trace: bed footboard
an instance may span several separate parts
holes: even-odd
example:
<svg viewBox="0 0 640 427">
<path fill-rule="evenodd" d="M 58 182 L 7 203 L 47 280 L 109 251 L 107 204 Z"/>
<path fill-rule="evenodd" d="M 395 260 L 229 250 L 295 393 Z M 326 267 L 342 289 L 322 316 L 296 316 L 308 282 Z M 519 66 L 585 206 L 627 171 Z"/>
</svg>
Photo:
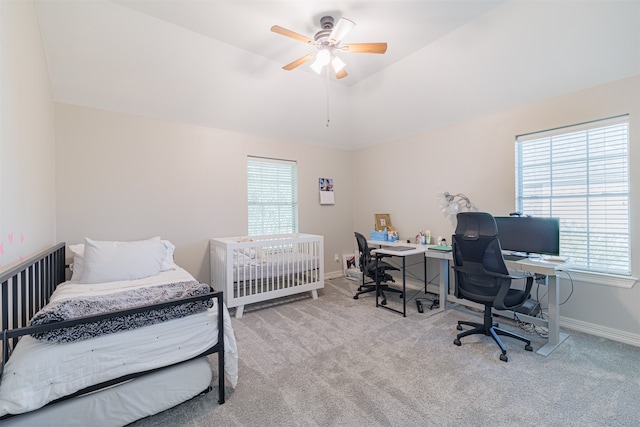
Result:
<svg viewBox="0 0 640 427">
<path fill-rule="evenodd" d="M 236 308 L 236 318 L 242 317 L 245 305 L 306 292 L 310 292 L 313 299 L 317 298 L 317 290 L 324 287 L 324 259 L 323 236 L 306 234 L 288 234 L 282 235 L 220 238 L 210 239 L 211 277 L 213 288 L 218 291 L 224 291 L 225 301 L 229 308 Z"/>
<path fill-rule="evenodd" d="M 27 259 L 0 275 L 0 308 L 2 351 L 2 364 L 0 368 L 0 375 L 12 349 L 17 343 L 18 337 L 9 338 L 8 331 L 26 326 L 29 320 L 48 302 L 51 295 L 58 285 L 65 280 L 65 243 L 62 242 L 39 253 Z"/>
</svg>

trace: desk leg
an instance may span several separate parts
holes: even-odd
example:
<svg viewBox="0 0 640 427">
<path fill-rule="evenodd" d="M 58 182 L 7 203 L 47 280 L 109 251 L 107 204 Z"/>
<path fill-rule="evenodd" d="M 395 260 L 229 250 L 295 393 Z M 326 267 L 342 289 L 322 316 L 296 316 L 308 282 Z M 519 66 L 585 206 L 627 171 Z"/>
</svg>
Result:
<svg viewBox="0 0 640 427">
<path fill-rule="evenodd" d="M 547 357 L 556 347 L 568 337 L 568 334 L 559 332 L 559 291 L 560 277 L 557 275 L 548 282 L 548 302 L 549 306 L 548 311 L 548 342 L 536 352 Z"/>
<path fill-rule="evenodd" d="M 378 270 L 378 262 L 379 258 L 377 254 L 375 254 L 375 279 L 376 291 L 375 289 L 376 307 L 380 306 L 379 305 L 379 301 L 378 299 L 379 289 Z"/>
<path fill-rule="evenodd" d="M 403 317 L 406 317 L 406 258 L 404 255 L 402 258 L 402 267 L 403 295 L 403 299 L 402 297 L 403 303 Z"/>
<path fill-rule="evenodd" d="M 446 259 L 439 259 L 439 275 L 440 279 L 439 294 L 439 298 L 440 302 L 439 307 L 440 307 L 439 311 L 443 311 L 447 309 L 447 299 L 449 292 L 449 261 Z"/>
<path fill-rule="evenodd" d="M 427 268 L 427 259 L 425 255 L 423 258 L 424 276 L 424 290 L 425 296 L 426 296 L 428 289 L 427 290 L 428 285 Z"/>
</svg>

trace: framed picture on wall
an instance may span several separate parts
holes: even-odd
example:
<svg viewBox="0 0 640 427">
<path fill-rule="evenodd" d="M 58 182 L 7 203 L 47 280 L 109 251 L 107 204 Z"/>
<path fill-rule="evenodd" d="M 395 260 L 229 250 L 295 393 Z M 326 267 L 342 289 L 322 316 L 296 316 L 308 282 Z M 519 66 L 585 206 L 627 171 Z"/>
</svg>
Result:
<svg viewBox="0 0 640 427">
<path fill-rule="evenodd" d="M 321 205 L 333 205 L 335 202 L 334 189 L 333 178 L 319 178 L 320 202 Z"/>
</svg>

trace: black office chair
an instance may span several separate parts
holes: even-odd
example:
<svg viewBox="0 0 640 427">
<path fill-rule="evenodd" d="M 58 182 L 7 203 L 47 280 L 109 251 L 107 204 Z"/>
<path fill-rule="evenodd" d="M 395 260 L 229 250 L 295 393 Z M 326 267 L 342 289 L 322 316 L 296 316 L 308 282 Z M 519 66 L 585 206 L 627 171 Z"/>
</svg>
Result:
<svg viewBox="0 0 640 427">
<path fill-rule="evenodd" d="M 372 257 L 370 248 L 368 246 L 366 238 L 362 234 L 355 232 L 359 253 L 360 251 L 360 269 L 363 274 L 363 278 L 362 282 L 353 298 L 358 299 L 361 294 L 376 291 L 376 262 Z M 390 287 L 385 283 L 389 281 L 395 282 L 392 276 L 386 272 L 389 270 L 399 270 L 399 269 L 385 262 L 379 260 L 377 267 L 377 279 L 379 283 L 378 290 L 378 296 L 382 298 L 381 305 L 387 305 L 385 291 L 399 293 L 401 298 L 403 297 L 402 291 Z M 367 277 L 374 281 L 365 283 Z"/>
<path fill-rule="evenodd" d="M 483 324 L 458 320 L 457 330 L 462 330 L 462 324 L 475 328 L 458 334 L 453 343 L 458 346 L 462 345 L 460 339 L 468 335 L 479 334 L 491 336 L 501 349 L 500 360 L 507 362 L 506 349 L 498 335 L 511 337 L 526 343 L 525 350 L 532 351 L 530 340 L 511 332 L 498 328 L 498 324 L 493 324 L 492 307 L 501 310 L 512 310 L 521 306 L 529 297 L 534 277 L 528 274 L 518 276 L 510 275 L 503 259 L 495 219 L 490 214 L 481 212 L 466 212 L 457 214 L 457 226 L 452 239 L 452 246 L 456 285 L 455 297 L 471 300 L 484 305 L 484 320 Z M 511 288 L 512 280 L 526 278 L 525 290 Z"/>
</svg>

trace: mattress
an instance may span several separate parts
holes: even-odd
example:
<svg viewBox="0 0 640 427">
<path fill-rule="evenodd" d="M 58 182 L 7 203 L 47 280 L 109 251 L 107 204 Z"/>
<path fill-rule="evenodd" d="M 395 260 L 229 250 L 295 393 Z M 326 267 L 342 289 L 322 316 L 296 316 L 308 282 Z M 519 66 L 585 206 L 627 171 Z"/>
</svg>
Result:
<svg viewBox="0 0 640 427">
<path fill-rule="evenodd" d="M 155 372 L 100 391 L 55 404 L 34 412 L 3 420 L 2 427 L 36 426 L 41 427 L 83 427 L 92 426 L 109 427 L 124 426 L 134 421 L 163 411 L 179 404 L 201 393 L 209 387 L 212 379 L 211 365 L 205 356 L 188 362 Z"/>
<path fill-rule="evenodd" d="M 29 336 L 22 337 L 5 366 L 0 387 L 0 416 L 10 413 L 17 414 L 37 409 L 49 402 L 92 385 L 130 374 L 166 366 L 195 357 L 217 343 L 217 303 L 209 311 L 141 328 L 102 336 L 87 340 L 64 344 L 55 344 L 37 340 Z M 192 276 L 182 268 L 163 272 L 156 276 L 138 280 L 97 284 L 82 284 L 70 281 L 60 284 L 52 296 L 51 301 L 91 294 L 106 294 L 143 287 L 192 280 Z M 231 385 L 235 388 L 238 372 L 237 347 L 229 315 L 225 305 L 224 310 L 225 374 Z"/>
<path fill-rule="evenodd" d="M 319 269 L 320 258 L 318 256 L 302 253 L 295 253 L 287 252 L 265 255 L 259 258 L 250 258 L 234 257 L 234 282 L 238 281 L 242 282 L 247 281 L 265 279 L 283 276 L 293 275 L 311 270 Z"/>
</svg>

